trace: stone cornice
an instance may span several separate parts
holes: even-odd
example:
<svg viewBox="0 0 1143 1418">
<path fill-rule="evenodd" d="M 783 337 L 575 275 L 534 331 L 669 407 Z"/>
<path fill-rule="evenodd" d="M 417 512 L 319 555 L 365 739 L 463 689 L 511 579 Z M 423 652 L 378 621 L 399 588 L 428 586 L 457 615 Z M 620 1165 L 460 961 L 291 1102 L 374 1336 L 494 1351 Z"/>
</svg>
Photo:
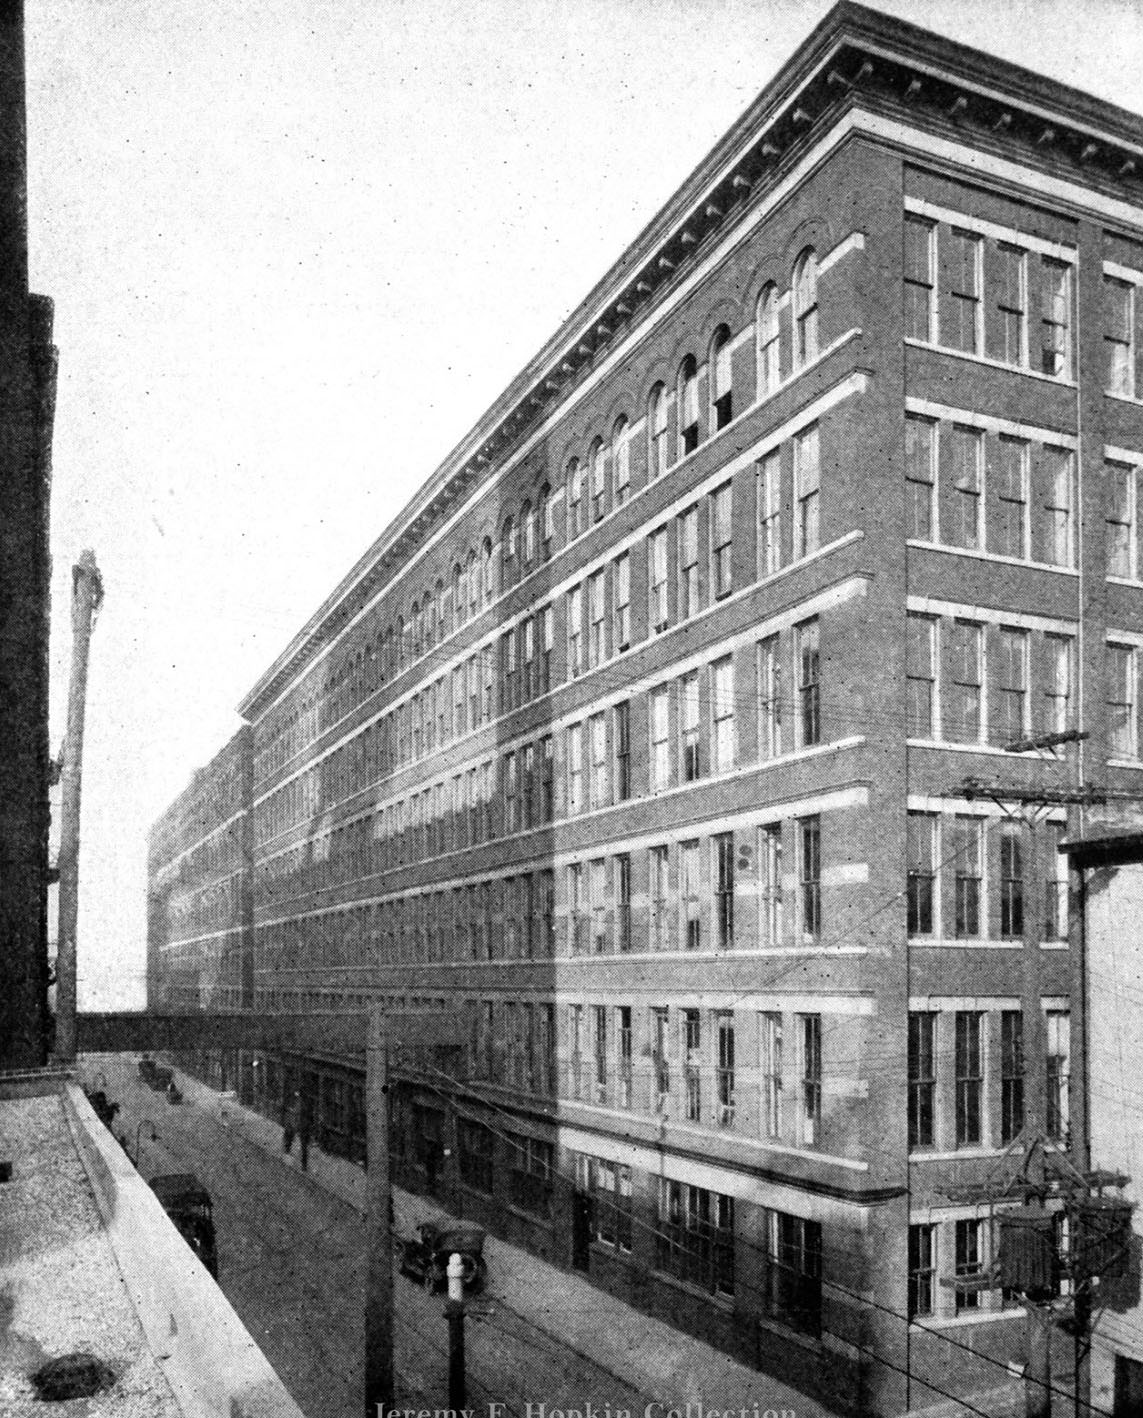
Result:
<svg viewBox="0 0 1143 1418">
<path fill-rule="evenodd" d="M 264 712 L 286 685 L 408 562 L 431 528 L 488 480 L 509 453 L 550 416 L 618 341 L 631 333 L 731 229 L 853 105 L 892 111 L 920 128 L 943 130 L 965 145 L 1004 155 L 1032 171 L 1048 173 L 1126 202 L 1143 204 L 1143 119 L 1128 111 L 911 25 L 843 0 L 827 16 L 575 310 L 343 579 L 241 702 L 238 712 L 250 720 Z"/>
</svg>

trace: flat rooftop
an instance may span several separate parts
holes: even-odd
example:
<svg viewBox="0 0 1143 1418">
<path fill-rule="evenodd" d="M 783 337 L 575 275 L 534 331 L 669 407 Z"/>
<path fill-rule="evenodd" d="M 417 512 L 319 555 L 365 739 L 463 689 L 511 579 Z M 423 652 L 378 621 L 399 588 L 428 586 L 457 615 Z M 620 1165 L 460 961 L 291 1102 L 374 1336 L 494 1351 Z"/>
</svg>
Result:
<svg viewBox="0 0 1143 1418">
<path fill-rule="evenodd" d="M 12 1161 L 12 1180 L 0 1184 L 0 1412 L 10 1418 L 48 1418 L 54 1408 L 66 1413 L 77 1412 L 75 1402 L 59 1404 L 39 1400 L 30 1376 L 47 1360 L 76 1351 L 91 1352 L 115 1373 L 115 1384 L 83 1402 L 84 1418 L 181 1418 L 181 1410 L 147 1342 L 106 1233 L 59 1094 L 0 1100 L 0 1160 Z"/>
</svg>

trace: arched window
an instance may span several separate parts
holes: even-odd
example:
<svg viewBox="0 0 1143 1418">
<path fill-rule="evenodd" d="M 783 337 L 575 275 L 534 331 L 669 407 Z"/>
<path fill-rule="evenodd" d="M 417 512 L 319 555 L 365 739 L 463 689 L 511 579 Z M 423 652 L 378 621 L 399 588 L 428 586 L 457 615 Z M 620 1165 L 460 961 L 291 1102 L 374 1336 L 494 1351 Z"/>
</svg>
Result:
<svg viewBox="0 0 1143 1418">
<path fill-rule="evenodd" d="M 466 577 L 467 587 L 467 612 L 469 620 L 474 618 L 479 608 L 480 574 L 475 550 L 470 550 L 467 562 L 467 573 Z"/>
<path fill-rule="evenodd" d="M 794 269 L 793 280 L 794 327 L 794 362 L 796 367 L 800 367 L 815 358 L 818 352 L 818 315 L 816 282 L 817 278 L 816 256 L 812 249 L 806 249 L 798 259 Z"/>
<path fill-rule="evenodd" d="M 520 518 L 520 555 L 524 566 L 531 566 L 534 560 L 536 551 L 536 523 L 535 512 L 530 501 L 526 500 L 521 507 Z"/>
<path fill-rule="evenodd" d="M 456 624 L 459 628 L 465 621 L 467 602 L 467 577 L 459 562 L 454 564 L 452 576 L 453 590 L 453 609 Z"/>
<path fill-rule="evenodd" d="M 607 452 L 601 438 L 597 437 L 592 444 L 589 455 L 591 498 L 591 518 L 593 522 L 602 519 L 606 511 L 606 470 Z"/>
<path fill-rule="evenodd" d="M 648 435 L 648 481 L 653 481 L 666 472 L 668 464 L 668 440 L 667 395 L 665 387 L 661 382 L 653 387 L 649 400 L 647 421 Z"/>
<path fill-rule="evenodd" d="M 411 644 L 411 651 L 410 660 L 419 657 L 422 652 L 424 641 L 424 611 L 421 603 L 414 601 L 411 610 L 410 622 Z"/>
<path fill-rule="evenodd" d="M 627 501 L 630 491 L 630 426 L 626 417 L 620 416 L 613 427 L 611 445 L 613 506 L 620 507 Z"/>
<path fill-rule="evenodd" d="M 715 432 L 723 428 L 733 419 L 733 390 L 732 345 L 729 328 L 724 324 L 716 330 L 711 342 L 709 362 L 710 378 L 711 426 Z"/>
<path fill-rule="evenodd" d="M 438 631 L 437 616 L 437 602 L 435 596 L 426 593 L 425 599 L 426 635 L 425 647 L 426 651 L 430 649 L 436 644 Z"/>
<path fill-rule="evenodd" d="M 399 615 L 396 624 L 397 656 L 397 667 L 399 671 L 405 668 L 407 661 L 407 648 L 406 627 L 403 617 Z"/>
<path fill-rule="evenodd" d="M 585 510 L 583 504 L 584 487 L 583 482 L 583 471 L 577 458 L 573 458 L 569 463 L 567 473 L 568 521 L 568 540 L 572 540 L 585 529 Z"/>
<path fill-rule="evenodd" d="M 515 543 L 516 531 L 513 519 L 510 514 L 505 520 L 502 527 L 501 542 L 501 587 L 503 591 L 513 584 L 515 577 L 516 547 Z"/>
<path fill-rule="evenodd" d="M 699 402 L 697 362 L 693 355 L 688 355 L 680 366 L 678 376 L 678 406 L 679 412 L 678 441 L 680 458 L 687 456 L 697 448 L 699 441 Z"/>
<path fill-rule="evenodd" d="M 780 358 L 778 296 L 777 288 L 772 282 L 764 287 L 758 300 L 756 320 L 757 394 L 761 399 L 777 390 L 780 380 Z"/>
<path fill-rule="evenodd" d="M 482 549 L 482 572 L 481 585 L 482 603 L 485 608 L 492 604 L 494 592 L 493 567 L 493 546 L 490 538 L 485 537 Z"/>
<path fill-rule="evenodd" d="M 550 486 L 546 483 L 540 488 L 539 501 L 539 528 L 542 551 L 545 558 L 550 557 L 555 538 L 554 511 Z"/>
<path fill-rule="evenodd" d="M 449 612 L 449 599 L 443 579 L 438 577 L 435 588 L 435 597 L 437 609 L 437 624 L 439 637 L 443 640 L 451 631 Z"/>
</svg>

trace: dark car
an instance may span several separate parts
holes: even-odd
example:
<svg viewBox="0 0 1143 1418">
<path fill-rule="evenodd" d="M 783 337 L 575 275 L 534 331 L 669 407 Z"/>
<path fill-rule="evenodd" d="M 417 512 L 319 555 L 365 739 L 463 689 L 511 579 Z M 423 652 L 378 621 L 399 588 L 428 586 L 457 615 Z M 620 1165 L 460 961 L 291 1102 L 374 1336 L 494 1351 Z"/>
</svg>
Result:
<svg viewBox="0 0 1143 1418">
<path fill-rule="evenodd" d="M 483 1256 L 485 1233 L 482 1228 L 470 1224 L 441 1227 L 431 1222 L 424 1222 L 417 1226 L 418 1238 L 402 1242 L 400 1268 L 403 1274 L 421 1283 L 433 1294 L 447 1288 L 447 1268 L 450 1255 L 456 1253 L 461 1256 L 463 1289 L 466 1294 L 477 1294 L 483 1289 L 486 1277 L 486 1266 Z"/>
<path fill-rule="evenodd" d="M 153 1177 L 148 1183 L 179 1232 L 212 1276 L 217 1279 L 217 1256 L 211 1197 L 205 1188 L 192 1174 L 170 1174 Z"/>
</svg>

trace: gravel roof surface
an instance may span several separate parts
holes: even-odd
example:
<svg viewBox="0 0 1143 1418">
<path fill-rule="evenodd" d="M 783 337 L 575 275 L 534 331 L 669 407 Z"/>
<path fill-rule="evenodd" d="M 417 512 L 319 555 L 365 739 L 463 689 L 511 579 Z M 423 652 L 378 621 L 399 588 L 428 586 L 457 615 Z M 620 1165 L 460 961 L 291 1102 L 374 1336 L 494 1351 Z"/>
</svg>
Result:
<svg viewBox="0 0 1143 1418">
<path fill-rule="evenodd" d="M 0 1186 L 0 1413 L 10 1418 L 178 1418 L 181 1412 L 144 1336 L 120 1274 L 81 1161 L 75 1149 L 59 1096 L 0 1101 L 0 1158 L 13 1160 L 13 1180 Z M 117 1377 L 113 1386 L 89 1398 L 47 1404 L 38 1399 L 30 1377 L 46 1360 L 77 1350 L 90 1352 L 109 1365 Z"/>
</svg>

